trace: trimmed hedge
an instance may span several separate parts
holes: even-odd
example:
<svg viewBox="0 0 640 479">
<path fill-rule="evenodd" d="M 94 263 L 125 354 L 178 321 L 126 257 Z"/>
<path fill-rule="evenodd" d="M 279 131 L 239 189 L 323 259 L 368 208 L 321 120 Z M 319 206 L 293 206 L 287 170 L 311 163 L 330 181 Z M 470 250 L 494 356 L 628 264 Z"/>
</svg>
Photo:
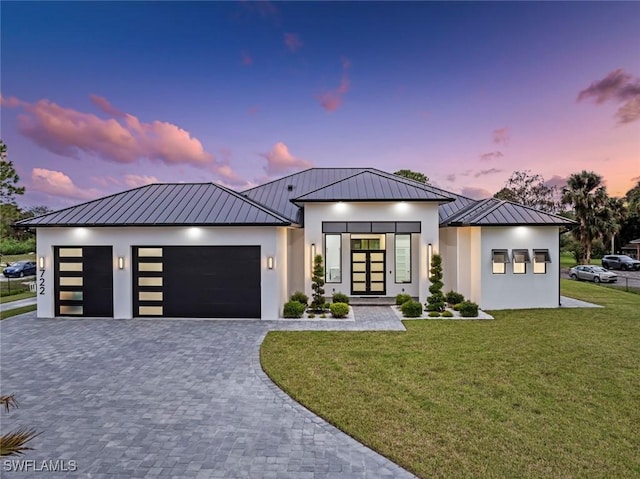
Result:
<svg viewBox="0 0 640 479">
<path fill-rule="evenodd" d="M 432 311 L 428 313 L 428 316 L 431 317 L 440 317 L 440 313 L 436 311 Z"/>
<path fill-rule="evenodd" d="M 330 305 L 331 314 L 335 318 L 345 318 L 349 313 L 349 305 L 341 302 L 337 302 Z"/>
<path fill-rule="evenodd" d="M 296 291 L 290 298 L 290 301 L 296 301 L 302 304 L 307 305 L 308 303 L 308 296 L 304 293 L 300 291 Z"/>
<path fill-rule="evenodd" d="M 464 295 L 454 291 L 450 291 L 445 295 L 446 301 L 449 305 L 455 305 L 460 303 L 464 301 L 465 300 Z"/>
<path fill-rule="evenodd" d="M 401 293 L 397 295 L 395 299 L 396 305 L 400 306 L 408 301 L 412 301 L 412 296 L 408 294 Z"/>
<path fill-rule="evenodd" d="M 478 317 L 478 305 L 475 303 L 469 301 L 465 301 L 459 304 L 459 311 L 462 317 Z"/>
<path fill-rule="evenodd" d="M 404 317 L 413 318 L 421 316 L 423 309 L 422 304 L 417 301 L 411 300 L 403 303 L 400 307 Z"/>
<path fill-rule="evenodd" d="M 349 298 L 346 294 L 339 292 L 337 292 L 333 294 L 332 298 L 332 302 L 335 303 L 340 303 L 349 304 Z"/>
<path fill-rule="evenodd" d="M 283 313 L 284 318 L 301 318 L 306 310 L 306 305 L 301 303 L 297 301 L 290 301 L 284 304 Z"/>
<path fill-rule="evenodd" d="M 446 310 L 440 314 L 442 315 L 440 316 L 449 318 L 454 316 L 452 312 L 448 310 Z"/>
</svg>

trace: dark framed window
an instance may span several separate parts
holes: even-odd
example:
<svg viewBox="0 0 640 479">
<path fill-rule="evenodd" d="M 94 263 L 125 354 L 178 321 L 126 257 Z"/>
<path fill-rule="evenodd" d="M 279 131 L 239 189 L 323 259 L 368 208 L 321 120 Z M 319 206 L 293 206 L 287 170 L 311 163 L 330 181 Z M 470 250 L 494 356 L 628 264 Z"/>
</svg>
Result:
<svg viewBox="0 0 640 479">
<path fill-rule="evenodd" d="M 325 263 L 325 283 L 342 283 L 341 250 L 341 241 L 342 237 L 341 234 L 325 234 L 325 253 L 324 257 Z"/>
<path fill-rule="evenodd" d="M 547 263 L 551 263 L 550 253 L 548 249 L 533 249 L 533 270 L 534 274 L 547 274 Z"/>
<path fill-rule="evenodd" d="M 526 274 L 527 270 L 527 263 L 531 263 L 528 249 L 512 249 L 513 273 L 516 274 Z"/>
<path fill-rule="evenodd" d="M 493 274 L 506 274 L 506 265 L 509 261 L 508 250 L 504 249 L 493 249 L 492 252 L 492 270 Z"/>
<path fill-rule="evenodd" d="M 411 264 L 412 260 L 411 255 L 411 234 L 395 234 L 395 283 L 411 283 Z"/>
</svg>

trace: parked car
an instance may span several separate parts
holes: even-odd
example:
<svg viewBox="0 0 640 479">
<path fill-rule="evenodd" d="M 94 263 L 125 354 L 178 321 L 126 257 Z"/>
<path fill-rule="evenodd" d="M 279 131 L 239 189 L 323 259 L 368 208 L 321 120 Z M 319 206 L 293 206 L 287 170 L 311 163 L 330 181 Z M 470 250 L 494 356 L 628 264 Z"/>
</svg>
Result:
<svg viewBox="0 0 640 479">
<path fill-rule="evenodd" d="M 24 260 L 22 261 L 15 262 L 6 267 L 3 271 L 3 275 L 8 278 L 11 277 L 22 277 L 36 274 L 36 262 Z"/>
<path fill-rule="evenodd" d="M 569 275 L 571 279 L 578 280 L 592 281 L 596 283 L 604 282 L 616 282 L 618 277 L 615 273 L 609 271 L 603 267 L 590 265 L 579 265 L 570 269 Z"/>
<path fill-rule="evenodd" d="M 634 259 L 627 255 L 605 255 L 602 259 L 602 266 L 608 269 L 631 270 L 640 270 L 640 261 Z"/>
</svg>

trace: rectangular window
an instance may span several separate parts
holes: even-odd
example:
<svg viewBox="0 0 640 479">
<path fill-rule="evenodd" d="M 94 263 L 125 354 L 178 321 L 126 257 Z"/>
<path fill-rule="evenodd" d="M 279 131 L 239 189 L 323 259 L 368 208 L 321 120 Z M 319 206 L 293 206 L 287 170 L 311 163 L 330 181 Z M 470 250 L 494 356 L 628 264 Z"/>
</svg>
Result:
<svg viewBox="0 0 640 479">
<path fill-rule="evenodd" d="M 411 234 L 395 234 L 395 283 L 411 283 Z"/>
<path fill-rule="evenodd" d="M 341 283 L 341 234 L 325 234 L 325 283 Z"/>
<path fill-rule="evenodd" d="M 505 274 L 506 270 L 506 265 L 509 261 L 508 254 L 508 250 L 504 249 L 493 249 L 492 252 L 492 270 L 493 274 Z"/>
<path fill-rule="evenodd" d="M 527 249 L 512 249 L 513 271 L 514 274 L 526 274 L 526 267 L 527 263 L 530 263 L 530 258 L 529 253 Z"/>
<path fill-rule="evenodd" d="M 546 264 L 551 262 L 551 261 L 548 249 L 533 249 L 533 270 L 534 274 L 546 274 L 547 271 Z"/>
</svg>

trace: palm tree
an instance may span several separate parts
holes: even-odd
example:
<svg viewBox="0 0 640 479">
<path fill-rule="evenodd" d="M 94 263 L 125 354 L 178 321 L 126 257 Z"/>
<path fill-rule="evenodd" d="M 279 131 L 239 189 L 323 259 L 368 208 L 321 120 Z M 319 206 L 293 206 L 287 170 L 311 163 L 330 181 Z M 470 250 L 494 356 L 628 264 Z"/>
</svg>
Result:
<svg viewBox="0 0 640 479">
<path fill-rule="evenodd" d="M 33 428 L 20 428 L 16 430 L 0 436 L 0 456 L 22 455 L 27 450 L 33 449 L 24 444 L 40 434 Z M 0 394 L 0 407 L 4 408 L 5 412 L 9 412 L 10 409 L 19 407 L 18 403 L 13 395 L 5 396 Z"/>
<path fill-rule="evenodd" d="M 576 218 L 579 224 L 578 229 L 578 235 L 581 245 L 582 261 L 589 265 L 591 258 L 591 247 L 593 239 L 601 236 L 609 220 L 610 212 L 606 206 L 608 197 L 605 188 L 602 184 L 602 177 L 594 172 L 583 171 L 571 175 L 562 191 L 562 203 L 573 206 Z"/>
<path fill-rule="evenodd" d="M 614 198 L 608 198 L 606 208 L 609 217 L 606 225 L 606 229 L 611 235 L 611 254 L 615 253 L 615 236 L 620 232 L 622 225 L 628 214 L 624 199 L 612 197 Z M 605 239 L 603 234 L 603 240 Z"/>
</svg>

